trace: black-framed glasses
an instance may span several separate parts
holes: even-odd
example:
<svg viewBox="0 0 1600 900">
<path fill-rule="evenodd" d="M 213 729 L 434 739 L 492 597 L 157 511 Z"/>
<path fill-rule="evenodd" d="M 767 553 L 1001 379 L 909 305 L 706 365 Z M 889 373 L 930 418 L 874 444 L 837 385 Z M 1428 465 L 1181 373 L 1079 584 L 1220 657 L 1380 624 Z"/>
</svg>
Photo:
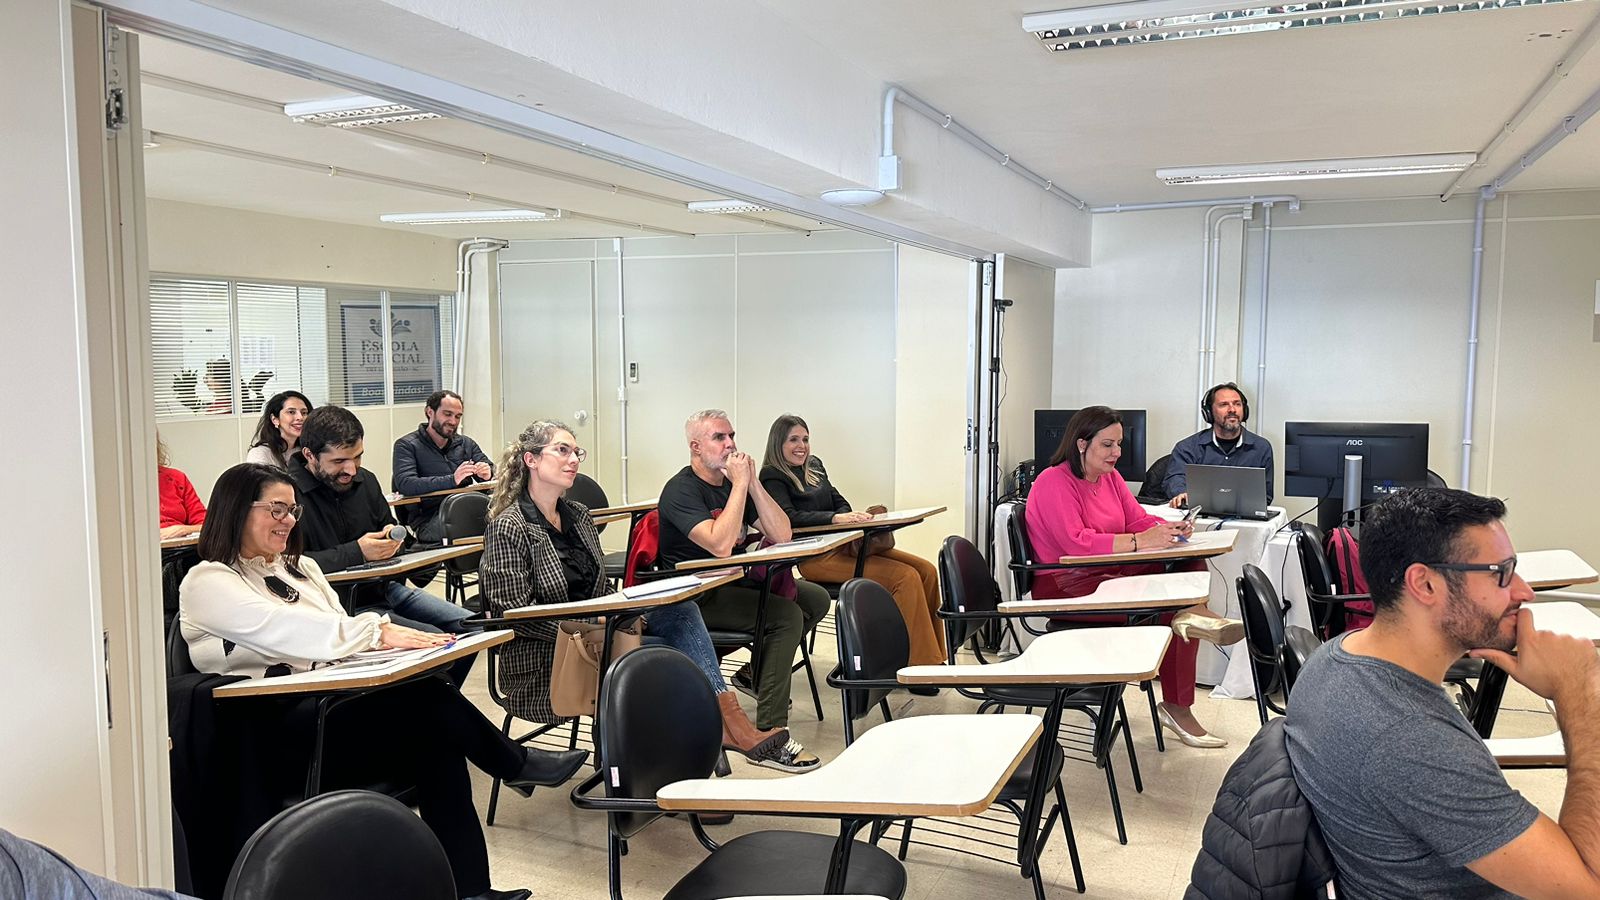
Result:
<svg viewBox="0 0 1600 900">
<path fill-rule="evenodd" d="M 264 584 L 268 590 L 286 603 L 296 603 L 300 596 L 298 590 L 278 576 L 270 575 L 263 578 Z"/>
<path fill-rule="evenodd" d="M 545 445 L 537 449 L 539 453 L 549 450 L 556 457 L 563 460 L 574 457 L 581 463 L 586 460 L 589 452 L 585 449 L 564 443 Z"/>
<path fill-rule="evenodd" d="M 282 521 L 286 516 L 293 516 L 297 521 L 301 516 L 303 508 L 301 504 L 288 504 L 281 501 L 259 501 L 249 504 L 253 507 L 266 507 L 273 519 Z"/>
<path fill-rule="evenodd" d="M 1429 563 L 1425 564 L 1432 568 L 1443 570 L 1469 572 L 1486 572 L 1496 574 L 1498 581 L 1498 586 L 1503 589 L 1510 587 L 1514 576 L 1517 563 L 1517 557 L 1513 556 L 1505 560 L 1495 563 Z"/>
</svg>

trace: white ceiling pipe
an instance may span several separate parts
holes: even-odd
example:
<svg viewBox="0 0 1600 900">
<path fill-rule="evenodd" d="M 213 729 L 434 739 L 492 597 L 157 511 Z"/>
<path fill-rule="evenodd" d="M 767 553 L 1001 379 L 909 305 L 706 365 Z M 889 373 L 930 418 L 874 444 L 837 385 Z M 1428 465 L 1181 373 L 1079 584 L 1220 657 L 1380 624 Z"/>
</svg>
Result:
<svg viewBox="0 0 1600 900">
<path fill-rule="evenodd" d="M 1267 320 L 1269 300 L 1270 262 L 1272 215 L 1273 203 L 1265 203 L 1263 207 L 1263 247 L 1261 269 L 1261 284 L 1258 329 L 1258 361 L 1255 391 L 1255 411 L 1259 424 L 1263 401 L 1266 372 L 1267 334 Z"/>
<path fill-rule="evenodd" d="M 1269 195 L 1240 197 L 1122 204 L 1090 207 L 1088 211 L 1095 214 L 1103 214 L 1185 208 L 1237 206 L 1259 204 L 1286 203 L 1291 211 L 1298 212 L 1301 200 L 1296 195 Z"/>
<path fill-rule="evenodd" d="M 1210 320 L 1208 327 L 1208 337 L 1206 377 L 1202 389 L 1215 383 L 1215 361 L 1220 293 L 1221 229 L 1224 222 L 1236 218 L 1242 221 L 1247 220 L 1252 207 L 1247 205 L 1231 212 L 1226 212 L 1217 218 L 1213 224 L 1212 247 Z M 1244 249 L 1241 245 L 1241 263 Z"/>
<path fill-rule="evenodd" d="M 452 389 L 459 393 L 464 393 L 464 368 L 471 308 L 470 293 L 471 281 L 470 268 L 472 256 L 504 249 L 509 243 L 501 239 L 479 237 L 458 243 L 457 298 L 454 323 Z"/>
<path fill-rule="evenodd" d="M 1466 349 L 1467 364 L 1465 382 L 1461 471 L 1458 489 L 1470 490 L 1470 481 L 1477 353 L 1479 340 L 1478 335 L 1484 248 L 1484 233 L 1486 206 L 1494 194 L 1488 186 L 1479 189 L 1475 209 L 1470 284 L 1469 332 Z"/>
<path fill-rule="evenodd" d="M 685 237 L 696 237 L 691 233 L 570 211 L 564 211 L 516 200 L 356 170 L 184 137 L 164 132 L 151 132 L 152 137 L 160 142 L 190 147 L 198 150 L 338 177 L 466 200 L 546 212 L 571 219 L 591 221 L 648 232 Z"/>
<path fill-rule="evenodd" d="M 1597 16 L 1577 39 L 1568 48 L 1564 56 L 1556 62 L 1551 71 L 1523 102 L 1492 140 L 1477 153 L 1477 163 L 1472 167 L 1461 172 L 1440 197 L 1440 201 L 1447 201 L 1471 179 L 1475 171 L 1514 133 L 1600 39 L 1600 16 Z"/>
<path fill-rule="evenodd" d="M 1203 224 L 1202 257 L 1202 290 L 1197 343 L 1196 409 L 1198 426 L 1204 427 L 1203 417 L 1199 413 L 1204 392 L 1207 386 L 1207 342 L 1211 312 L 1212 292 L 1212 249 L 1213 216 L 1220 212 L 1234 207 L 1218 204 L 1206 210 Z"/>
<path fill-rule="evenodd" d="M 938 124 L 1004 167 L 1083 212 L 1089 208 L 1086 203 L 1020 163 L 941 111 L 902 88 L 891 84 L 884 93 L 879 188 L 886 191 L 899 189 L 899 162 L 893 147 L 895 104 L 900 103 Z"/>
<path fill-rule="evenodd" d="M 1559 123 L 1535 146 L 1504 171 L 1487 186 L 1490 198 L 1505 188 L 1507 184 L 1535 163 L 1564 139 L 1575 132 L 1600 110 L 1600 91 L 1596 91 L 1579 107 Z"/>
</svg>

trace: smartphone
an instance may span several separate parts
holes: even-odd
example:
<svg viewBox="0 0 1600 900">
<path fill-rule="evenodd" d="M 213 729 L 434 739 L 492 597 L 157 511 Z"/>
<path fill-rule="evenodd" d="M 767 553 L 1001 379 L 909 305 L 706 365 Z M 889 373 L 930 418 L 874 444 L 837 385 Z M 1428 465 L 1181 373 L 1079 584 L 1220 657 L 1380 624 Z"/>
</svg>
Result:
<svg viewBox="0 0 1600 900">
<path fill-rule="evenodd" d="M 1198 504 L 1190 507 L 1184 516 L 1182 522 L 1192 525 L 1200 513 L 1203 507 Z"/>
</svg>

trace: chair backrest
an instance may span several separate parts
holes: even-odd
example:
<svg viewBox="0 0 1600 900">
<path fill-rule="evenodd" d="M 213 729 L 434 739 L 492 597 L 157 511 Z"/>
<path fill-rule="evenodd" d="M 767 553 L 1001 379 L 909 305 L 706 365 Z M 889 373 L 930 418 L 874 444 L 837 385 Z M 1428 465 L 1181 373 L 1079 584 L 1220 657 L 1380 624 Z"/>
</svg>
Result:
<svg viewBox="0 0 1600 900">
<path fill-rule="evenodd" d="M 1280 651 L 1279 661 L 1284 676 L 1285 699 L 1288 700 L 1300 672 L 1311 655 L 1322 643 L 1311 630 L 1296 625 L 1288 625 L 1285 630 L 1285 639 Z"/>
<path fill-rule="evenodd" d="M 197 670 L 193 663 L 187 643 L 182 634 L 179 620 L 175 617 L 168 627 L 166 639 L 166 665 L 168 678 L 197 673 Z"/>
<path fill-rule="evenodd" d="M 580 472 L 576 476 L 573 484 L 563 495 L 568 499 L 582 504 L 589 509 L 601 509 L 611 506 L 603 488 L 592 478 Z M 606 525 L 602 524 L 597 526 L 597 531 L 603 531 Z"/>
<path fill-rule="evenodd" d="M 1279 649 L 1284 641 L 1285 618 L 1277 592 L 1263 571 L 1252 563 L 1243 566 L 1237 589 L 1242 611 L 1249 653 L 1256 662 L 1272 666 L 1277 666 Z"/>
<path fill-rule="evenodd" d="M 457 895 L 449 861 L 433 831 L 405 806 L 385 795 L 368 791 L 346 790 L 319 795 L 278 814 L 254 833 L 237 857 L 227 883 L 223 900 L 345 900 L 352 897 L 382 897 L 388 900 L 453 900 Z"/>
<path fill-rule="evenodd" d="M 652 570 L 657 564 L 659 553 L 659 510 L 652 509 L 639 519 L 633 527 L 629 540 L 624 566 L 623 586 L 631 586 L 639 582 L 639 573 Z"/>
<path fill-rule="evenodd" d="M 946 538 L 941 548 L 938 559 L 942 605 L 947 612 L 966 614 L 992 612 L 996 609 L 999 595 L 998 588 L 988 569 L 987 564 L 978 548 L 964 537 L 952 535 Z M 948 620 L 949 647 L 952 653 L 983 626 L 981 620 Z"/>
<path fill-rule="evenodd" d="M 905 622 L 888 590 L 878 583 L 862 578 L 852 578 L 841 587 L 835 613 L 836 636 L 840 669 L 839 681 L 864 680 L 894 680 L 899 669 L 909 664 L 909 640 Z M 860 719 L 890 693 L 890 688 L 853 689 L 845 686 L 842 690 L 845 710 L 851 719 Z"/>
<path fill-rule="evenodd" d="M 1164 483 L 1172 458 L 1170 453 L 1159 458 L 1147 469 L 1138 494 L 1139 502 L 1164 502 L 1170 499 L 1165 490 Z"/>
<path fill-rule="evenodd" d="M 1010 514 L 1006 521 L 1006 542 L 1009 550 L 1009 554 L 1001 554 L 998 545 L 996 554 L 1003 557 L 1003 562 L 1009 570 L 1009 563 L 1031 563 L 1036 561 L 1026 523 L 1026 504 L 1022 501 L 1016 501 L 1010 504 Z M 1033 589 L 1034 572 L 1012 568 L 1008 573 L 1018 600 Z"/>
<path fill-rule="evenodd" d="M 676 649 L 658 645 L 642 647 L 618 659 L 609 669 L 598 705 L 597 723 L 603 736 L 601 771 L 609 773 L 605 780 L 608 797 L 653 799 L 661 787 L 680 780 L 710 777 L 721 750 L 721 716 L 713 688 L 692 660 Z M 612 833 L 625 839 L 651 823 L 662 813 L 617 812 L 608 816 Z"/>
<path fill-rule="evenodd" d="M 1336 606 L 1315 602 L 1317 598 L 1335 595 L 1341 592 L 1332 567 L 1324 550 L 1325 538 L 1321 529 L 1314 525 L 1302 524 L 1300 532 L 1294 539 L 1300 560 L 1307 596 L 1314 600 L 1310 612 L 1314 624 L 1323 634 L 1334 635 L 1340 633 L 1345 629 L 1344 616 Z"/>
<path fill-rule="evenodd" d="M 1425 486 L 1429 488 L 1448 488 L 1448 484 L 1444 478 L 1439 474 L 1430 469 L 1426 470 Z"/>
<path fill-rule="evenodd" d="M 451 542 L 470 537 L 479 537 L 485 533 L 490 499 L 486 493 L 476 491 L 447 496 L 441 505 L 439 514 L 443 519 L 445 540 Z M 449 571 L 461 574 L 475 572 L 480 564 L 481 552 L 446 560 L 444 564 Z"/>
</svg>

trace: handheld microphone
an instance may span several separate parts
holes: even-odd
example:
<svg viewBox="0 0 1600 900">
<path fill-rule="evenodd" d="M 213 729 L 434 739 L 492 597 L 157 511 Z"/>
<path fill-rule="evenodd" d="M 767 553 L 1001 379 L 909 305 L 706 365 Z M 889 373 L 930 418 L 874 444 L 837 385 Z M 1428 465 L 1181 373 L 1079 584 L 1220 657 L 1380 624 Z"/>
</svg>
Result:
<svg viewBox="0 0 1600 900">
<path fill-rule="evenodd" d="M 386 538 L 393 541 L 402 542 L 406 540 L 409 535 L 409 531 L 405 526 L 399 525 L 393 525 L 388 527 L 385 533 Z"/>
</svg>

